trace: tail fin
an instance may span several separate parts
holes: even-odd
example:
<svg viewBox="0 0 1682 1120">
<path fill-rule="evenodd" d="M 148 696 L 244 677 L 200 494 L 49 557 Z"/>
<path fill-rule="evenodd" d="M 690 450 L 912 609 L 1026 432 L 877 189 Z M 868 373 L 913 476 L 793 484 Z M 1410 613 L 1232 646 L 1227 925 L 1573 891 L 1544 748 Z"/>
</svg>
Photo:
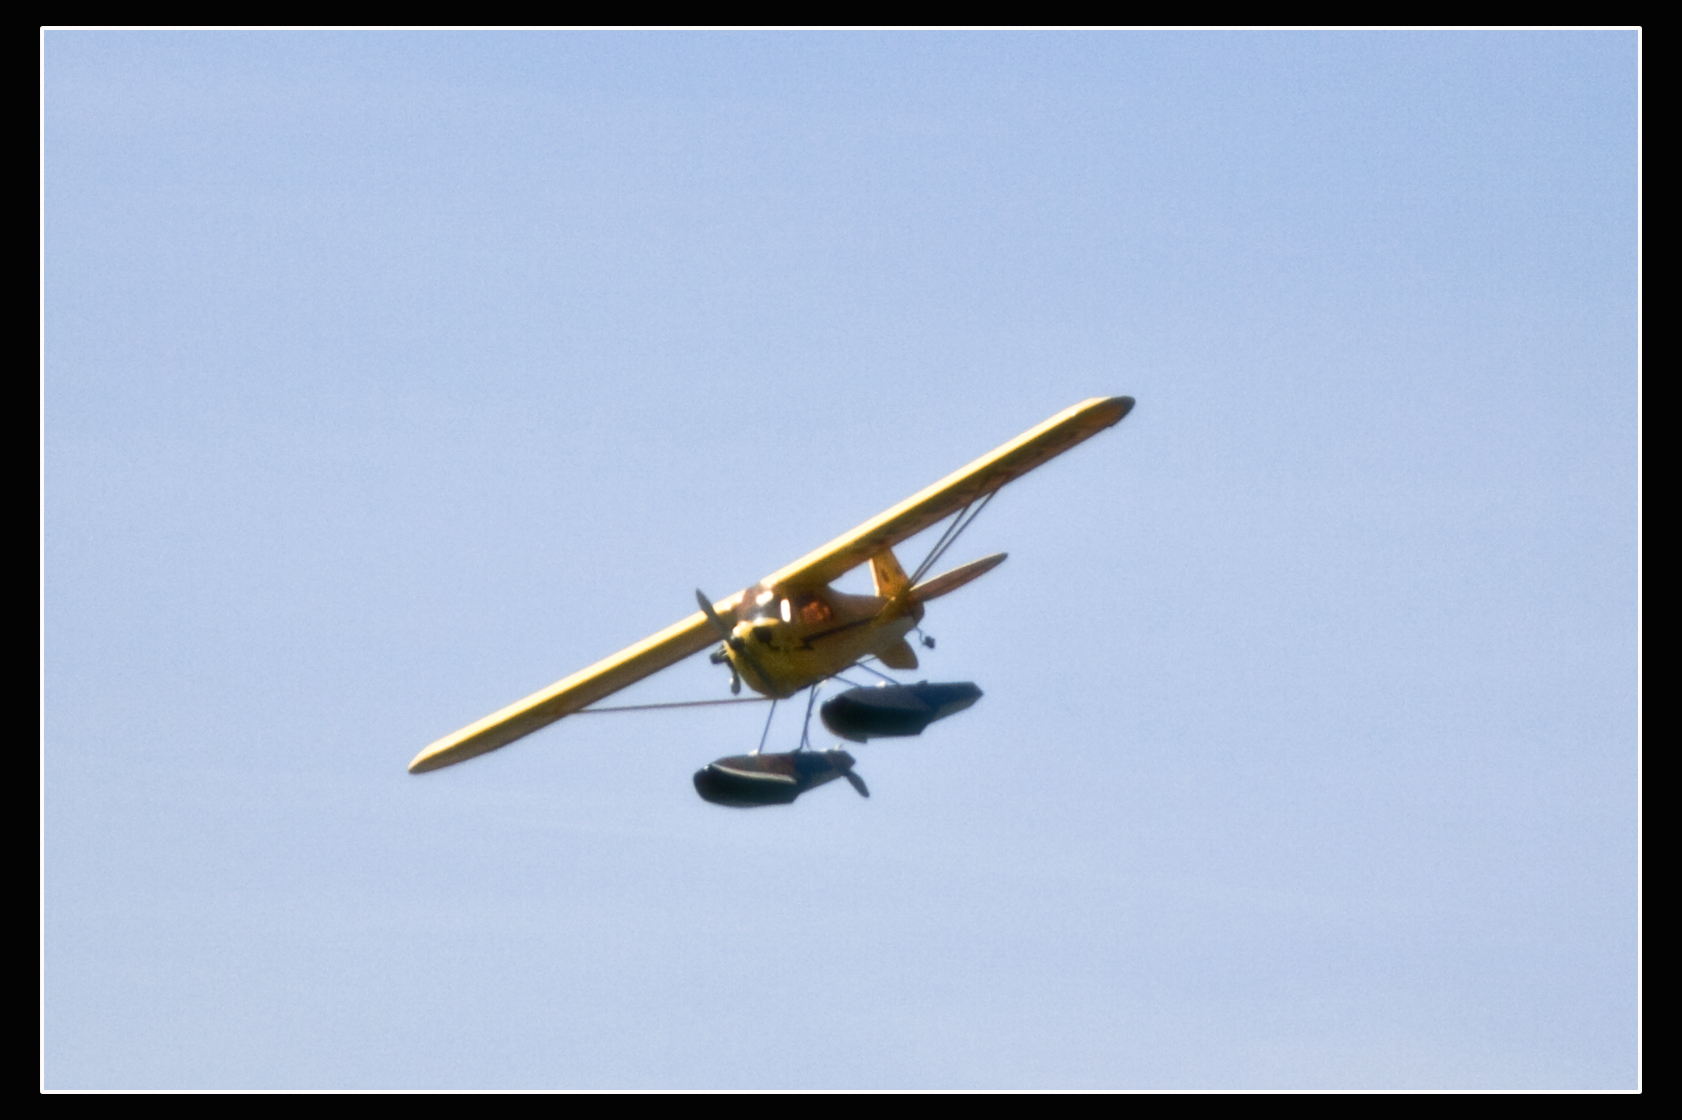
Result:
<svg viewBox="0 0 1682 1120">
<path fill-rule="evenodd" d="M 882 598 L 892 598 L 902 595 L 910 586 L 909 579 L 890 549 L 884 549 L 871 558 L 873 582 L 876 595 Z"/>
</svg>

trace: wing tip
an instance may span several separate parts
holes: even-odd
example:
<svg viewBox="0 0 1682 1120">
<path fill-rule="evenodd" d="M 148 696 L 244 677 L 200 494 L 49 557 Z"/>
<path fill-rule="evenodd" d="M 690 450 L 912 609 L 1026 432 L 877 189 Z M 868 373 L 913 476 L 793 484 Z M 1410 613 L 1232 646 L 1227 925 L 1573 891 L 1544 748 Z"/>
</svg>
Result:
<svg viewBox="0 0 1682 1120">
<path fill-rule="evenodd" d="M 1134 397 L 1124 395 L 1104 398 L 1095 398 L 1082 407 L 1091 407 L 1095 412 L 1106 417 L 1106 427 L 1118 422 L 1129 414 L 1136 404 Z"/>
<path fill-rule="evenodd" d="M 407 769 L 409 774 L 419 774 L 440 768 L 449 764 L 448 761 L 440 759 L 429 749 L 424 750 L 411 761 Z"/>
<path fill-rule="evenodd" d="M 487 745 L 472 740 L 451 742 L 446 741 L 429 745 L 410 762 L 408 769 L 409 774 L 420 774 L 444 768 L 477 756 L 495 748 L 496 744 Z"/>
</svg>

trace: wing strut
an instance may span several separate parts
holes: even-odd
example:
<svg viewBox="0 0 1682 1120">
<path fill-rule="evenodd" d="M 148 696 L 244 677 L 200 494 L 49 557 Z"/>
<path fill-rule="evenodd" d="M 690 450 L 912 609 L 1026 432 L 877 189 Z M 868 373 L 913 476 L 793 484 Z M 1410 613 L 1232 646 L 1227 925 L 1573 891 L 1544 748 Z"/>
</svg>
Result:
<svg viewBox="0 0 1682 1120">
<path fill-rule="evenodd" d="M 808 705 L 805 717 L 799 749 L 810 749 L 809 734 L 810 721 L 818 691 L 822 682 L 810 686 Z"/>
<path fill-rule="evenodd" d="M 922 562 L 908 581 L 908 587 L 915 587 L 964 530 L 975 520 L 998 491 L 995 488 L 982 497 L 979 506 L 975 506 L 973 513 L 969 512 L 974 502 L 968 503 L 961 509 L 928 555 Z"/>
<path fill-rule="evenodd" d="M 765 727 L 762 733 L 762 737 L 759 744 L 752 753 L 756 755 L 762 751 L 766 741 L 772 720 L 774 717 L 777 701 L 773 698 Z"/>
</svg>

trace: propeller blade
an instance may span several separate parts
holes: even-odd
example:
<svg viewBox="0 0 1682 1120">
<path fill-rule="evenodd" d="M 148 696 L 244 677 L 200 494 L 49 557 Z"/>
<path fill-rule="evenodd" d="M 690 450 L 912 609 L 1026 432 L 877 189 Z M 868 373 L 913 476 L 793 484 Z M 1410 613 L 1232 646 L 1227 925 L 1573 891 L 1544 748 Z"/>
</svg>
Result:
<svg viewBox="0 0 1682 1120">
<path fill-rule="evenodd" d="M 748 667 L 754 671 L 762 681 L 769 684 L 770 678 L 747 648 L 747 643 L 735 636 L 731 629 L 716 612 L 704 592 L 697 588 L 696 597 L 702 611 L 719 632 L 730 649 L 742 657 Z M 732 695 L 740 691 L 740 680 L 732 664 Z"/>
<path fill-rule="evenodd" d="M 847 771 L 843 775 L 846 779 L 861 796 L 868 799 L 870 795 L 866 785 L 860 776 L 851 771 Z"/>
<path fill-rule="evenodd" d="M 697 589 L 696 594 L 697 601 L 701 609 L 710 622 L 719 632 L 727 644 L 732 644 L 733 635 L 731 630 L 718 615 L 709 599 L 701 590 Z"/>
</svg>

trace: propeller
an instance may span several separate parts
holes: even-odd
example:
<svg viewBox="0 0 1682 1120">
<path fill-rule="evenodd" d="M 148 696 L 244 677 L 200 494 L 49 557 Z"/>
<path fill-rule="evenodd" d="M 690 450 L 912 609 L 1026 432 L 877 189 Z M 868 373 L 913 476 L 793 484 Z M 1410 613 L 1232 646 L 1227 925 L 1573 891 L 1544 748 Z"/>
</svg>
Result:
<svg viewBox="0 0 1682 1120">
<path fill-rule="evenodd" d="M 849 769 L 843 775 L 846 779 L 860 796 L 868 799 L 870 795 L 867 786 L 861 777 Z"/>
<path fill-rule="evenodd" d="M 740 655 L 749 667 L 769 686 L 770 680 L 768 675 L 752 655 L 745 641 L 736 636 L 714 609 L 711 602 L 701 590 L 696 589 L 696 599 L 701 609 L 710 622 L 718 631 L 729 649 Z M 739 692 L 740 680 L 732 664 L 732 694 Z"/>
</svg>

